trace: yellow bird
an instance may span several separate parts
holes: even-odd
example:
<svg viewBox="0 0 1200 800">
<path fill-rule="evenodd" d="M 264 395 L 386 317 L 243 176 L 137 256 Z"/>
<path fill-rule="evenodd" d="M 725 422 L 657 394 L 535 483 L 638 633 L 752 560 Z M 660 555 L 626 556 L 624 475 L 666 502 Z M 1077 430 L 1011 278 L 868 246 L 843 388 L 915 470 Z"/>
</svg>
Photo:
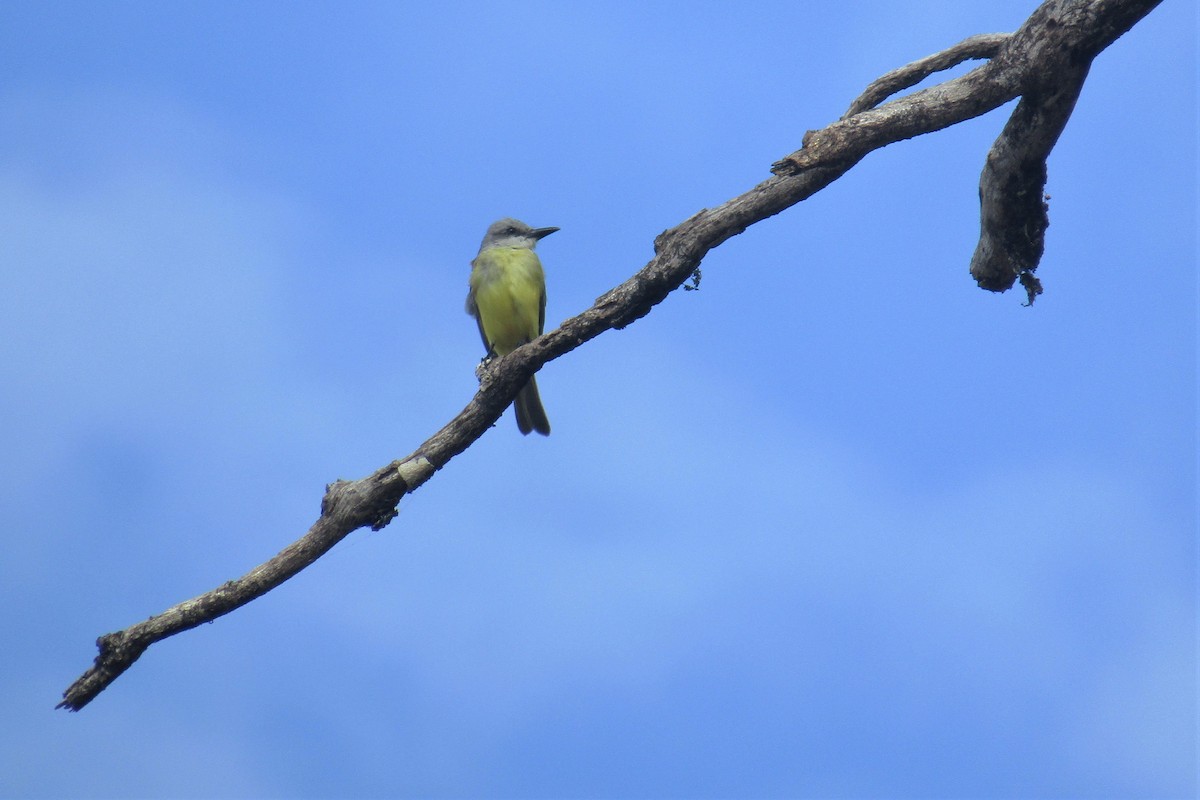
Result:
<svg viewBox="0 0 1200 800">
<path fill-rule="evenodd" d="M 560 229 L 556 227 L 533 228 L 515 219 L 506 218 L 493 223 L 486 232 L 477 255 L 472 263 L 466 309 L 476 320 L 488 356 L 504 356 L 540 335 L 544 329 L 546 297 L 544 271 L 534 248 L 539 240 Z M 523 435 L 534 430 L 543 435 L 550 435 L 550 426 L 540 399 L 536 382 L 532 376 L 516 397 L 514 406 L 518 427 Z"/>
</svg>

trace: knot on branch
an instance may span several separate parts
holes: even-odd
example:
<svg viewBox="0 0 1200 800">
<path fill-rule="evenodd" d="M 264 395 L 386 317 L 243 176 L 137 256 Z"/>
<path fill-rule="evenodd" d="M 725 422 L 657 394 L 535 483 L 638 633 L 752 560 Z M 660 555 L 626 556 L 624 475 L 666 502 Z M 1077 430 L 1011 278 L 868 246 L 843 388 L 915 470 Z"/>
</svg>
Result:
<svg viewBox="0 0 1200 800">
<path fill-rule="evenodd" d="M 339 479 L 326 486 L 326 492 L 321 501 L 321 516 L 333 515 L 339 512 L 341 505 L 346 502 L 347 496 L 352 489 L 352 482 Z"/>
<path fill-rule="evenodd" d="M 344 520 L 353 528 L 369 525 L 372 530 L 379 531 L 398 515 L 397 502 L 407 491 L 407 486 L 402 485 L 393 502 L 390 498 L 393 493 L 377 493 L 362 489 L 362 481 L 350 481 L 338 480 L 328 486 L 321 504 L 322 517 L 339 518 Z M 395 474 L 394 480 L 404 484 L 404 480 Z"/>
</svg>

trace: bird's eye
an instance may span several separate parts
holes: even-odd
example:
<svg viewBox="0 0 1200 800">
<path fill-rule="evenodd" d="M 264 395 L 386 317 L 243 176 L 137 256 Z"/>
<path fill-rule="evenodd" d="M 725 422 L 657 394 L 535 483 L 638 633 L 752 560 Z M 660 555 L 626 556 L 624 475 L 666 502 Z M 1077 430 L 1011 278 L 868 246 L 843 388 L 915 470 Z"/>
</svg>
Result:
<svg viewBox="0 0 1200 800">
<path fill-rule="evenodd" d="M 514 235 L 518 232 L 514 226 L 508 226 L 505 230 L 506 235 Z"/>
</svg>

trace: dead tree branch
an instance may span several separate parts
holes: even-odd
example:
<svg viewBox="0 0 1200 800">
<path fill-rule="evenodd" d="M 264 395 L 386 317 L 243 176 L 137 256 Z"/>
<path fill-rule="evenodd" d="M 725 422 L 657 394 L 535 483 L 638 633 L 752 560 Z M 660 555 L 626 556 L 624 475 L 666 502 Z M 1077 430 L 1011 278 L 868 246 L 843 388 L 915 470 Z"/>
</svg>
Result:
<svg viewBox="0 0 1200 800">
<path fill-rule="evenodd" d="M 872 82 L 840 119 L 844 120 L 875 107 L 892 95 L 915 85 L 936 72 L 947 70 L 967 60 L 993 58 L 1010 38 L 1011 34 L 980 34 L 968 38 L 948 49 L 911 63 L 889 73 Z"/>
<path fill-rule="evenodd" d="M 473 399 L 455 418 L 408 456 L 356 481 L 336 481 L 327 488 L 318 520 L 304 536 L 246 575 L 121 631 L 99 637 L 95 663 L 65 691 L 59 708 L 81 710 L 156 642 L 222 616 L 264 594 L 304 569 L 355 529 L 368 526 L 379 529 L 395 518 L 397 503 L 474 442 L 495 423 L 530 376 L 543 366 L 609 329 L 622 328 L 640 318 L 690 278 L 709 251 L 758 222 L 799 203 L 836 180 L 870 152 L 897 141 L 936 131 L 991 111 L 1018 96 L 1022 99 L 988 157 L 981 184 L 983 231 L 970 271 L 983 288 L 1002 292 L 1020 278 L 1033 298 L 1033 272 L 1043 251 L 1045 159 L 1070 115 L 1092 59 L 1157 5 L 1160 0 L 1048 0 L 1013 34 L 980 35 L 895 71 L 872 83 L 841 120 L 804 136 L 803 148 L 773 165 L 774 176 L 714 209 L 705 209 L 656 237 L 654 258 L 627 281 L 598 298 L 592 307 L 491 365 Z M 967 74 L 881 105 L 883 100 L 934 73 L 972 58 L 990 59 Z"/>
</svg>

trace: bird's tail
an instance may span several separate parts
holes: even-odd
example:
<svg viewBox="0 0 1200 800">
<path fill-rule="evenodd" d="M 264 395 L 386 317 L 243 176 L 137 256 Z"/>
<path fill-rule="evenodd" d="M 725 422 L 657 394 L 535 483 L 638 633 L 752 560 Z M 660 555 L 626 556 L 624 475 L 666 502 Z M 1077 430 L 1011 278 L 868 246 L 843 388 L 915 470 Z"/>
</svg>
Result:
<svg viewBox="0 0 1200 800">
<path fill-rule="evenodd" d="M 529 381 L 518 394 L 514 402 L 514 406 L 518 427 L 522 434 L 529 434 L 532 430 L 544 435 L 550 435 L 550 425 L 541 401 L 535 379 L 531 377 Z"/>
</svg>

